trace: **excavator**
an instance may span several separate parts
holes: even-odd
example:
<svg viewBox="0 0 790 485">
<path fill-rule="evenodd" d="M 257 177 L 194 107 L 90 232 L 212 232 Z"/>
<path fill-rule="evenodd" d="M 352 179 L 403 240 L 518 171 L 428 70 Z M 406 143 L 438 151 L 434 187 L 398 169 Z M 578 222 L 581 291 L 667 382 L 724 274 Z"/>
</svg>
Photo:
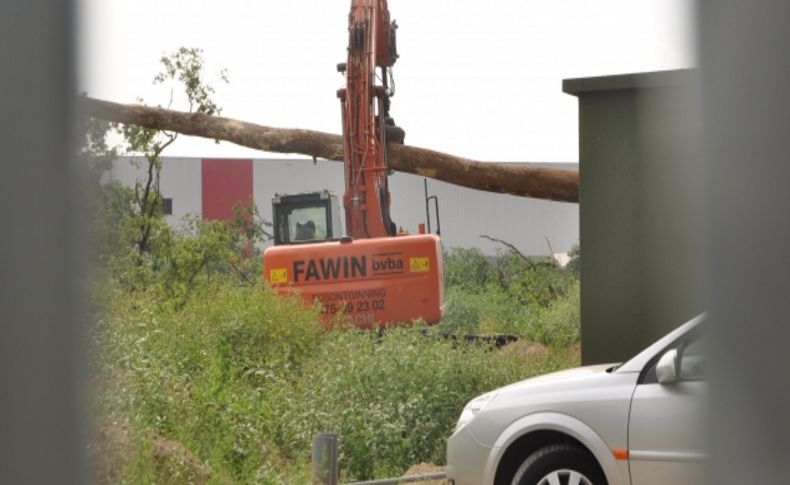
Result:
<svg viewBox="0 0 790 485">
<path fill-rule="evenodd" d="M 273 202 L 274 245 L 264 251 L 264 278 L 279 294 L 299 294 L 307 304 L 320 303 L 325 325 L 340 317 L 354 327 L 369 328 L 410 323 L 419 319 L 432 325 L 441 320 L 444 309 L 443 267 L 441 242 L 438 234 L 430 234 L 430 218 L 427 232 L 421 223 L 419 233 L 411 235 L 396 226 L 390 215 L 390 194 L 388 189 L 387 142 L 398 132 L 390 115 L 390 99 L 393 94 L 392 67 L 398 57 L 396 46 L 397 23 L 391 20 L 386 0 L 352 0 L 349 17 L 347 62 L 338 64 L 338 71 L 345 75 L 345 87 L 336 92 L 341 103 L 345 190 L 342 200 L 345 214 L 345 233 L 341 229 L 338 197 L 329 191 L 274 196 Z M 426 192 L 426 211 L 429 198 Z"/>
</svg>

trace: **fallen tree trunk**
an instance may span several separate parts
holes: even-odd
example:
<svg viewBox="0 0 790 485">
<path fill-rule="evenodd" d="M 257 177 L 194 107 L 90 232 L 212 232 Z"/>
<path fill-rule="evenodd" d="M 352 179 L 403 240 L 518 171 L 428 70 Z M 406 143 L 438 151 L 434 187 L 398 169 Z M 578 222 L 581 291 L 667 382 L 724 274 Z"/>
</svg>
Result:
<svg viewBox="0 0 790 485">
<path fill-rule="evenodd" d="M 303 129 L 274 128 L 224 117 L 178 111 L 146 106 L 116 103 L 88 97 L 81 97 L 81 107 L 86 115 L 110 121 L 175 132 L 183 134 L 227 141 L 243 146 L 268 152 L 287 153 L 297 153 L 323 159 L 343 161 L 342 138 L 338 135 Z M 579 199 L 579 183 L 578 172 L 546 168 L 536 168 L 523 165 L 481 162 L 421 148 L 393 143 L 389 145 L 388 164 L 392 170 L 421 175 L 468 188 L 556 201 L 577 203 Z"/>
</svg>

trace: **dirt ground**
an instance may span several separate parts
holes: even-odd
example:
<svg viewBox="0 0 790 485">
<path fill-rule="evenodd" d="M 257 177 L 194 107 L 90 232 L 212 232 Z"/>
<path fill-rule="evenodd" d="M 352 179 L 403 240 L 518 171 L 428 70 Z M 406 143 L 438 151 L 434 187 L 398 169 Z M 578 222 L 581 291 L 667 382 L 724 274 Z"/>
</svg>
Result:
<svg viewBox="0 0 790 485">
<path fill-rule="evenodd" d="M 403 475 L 405 476 L 414 475 L 420 475 L 445 471 L 445 467 L 435 465 L 426 463 L 421 463 L 413 466 Z M 417 483 L 425 485 L 447 485 L 447 481 L 443 479 L 441 480 L 435 480 L 416 482 L 410 482 L 413 483 Z"/>
</svg>

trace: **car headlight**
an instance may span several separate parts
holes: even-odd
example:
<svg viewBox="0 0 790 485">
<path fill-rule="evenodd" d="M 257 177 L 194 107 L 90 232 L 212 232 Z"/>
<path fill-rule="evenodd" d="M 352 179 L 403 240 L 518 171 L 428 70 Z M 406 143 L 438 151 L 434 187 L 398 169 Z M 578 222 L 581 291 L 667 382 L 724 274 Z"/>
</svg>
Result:
<svg viewBox="0 0 790 485">
<path fill-rule="evenodd" d="M 464 408 L 455 427 L 455 431 L 457 431 L 470 422 L 478 412 L 482 411 L 493 399 L 498 392 L 494 392 L 486 393 L 471 400 Z"/>
</svg>

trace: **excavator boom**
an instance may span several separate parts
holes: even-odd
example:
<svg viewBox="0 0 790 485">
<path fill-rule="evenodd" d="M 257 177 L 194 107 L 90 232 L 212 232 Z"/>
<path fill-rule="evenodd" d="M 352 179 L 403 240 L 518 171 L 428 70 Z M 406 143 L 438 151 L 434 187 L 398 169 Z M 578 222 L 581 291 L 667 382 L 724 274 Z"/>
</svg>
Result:
<svg viewBox="0 0 790 485">
<path fill-rule="evenodd" d="M 299 294 L 308 303 L 319 303 L 327 323 L 340 314 L 352 325 L 363 328 L 422 320 L 430 324 L 440 321 L 444 308 L 442 252 L 439 236 L 431 234 L 402 235 L 390 218 L 390 197 L 387 181 L 387 126 L 394 125 L 389 113 L 391 90 L 391 68 L 398 56 L 395 45 L 396 24 L 391 22 L 386 0 L 352 0 L 349 22 L 348 61 L 337 66 L 346 75 L 346 86 L 337 92 L 341 103 L 345 165 L 345 190 L 343 202 L 347 235 L 339 237 L 332 209 L 334 195 L 326 191 L 288 196 L 277 195 L 274 201 L 275 245 L 264 252 L 264 279 L 282 294 Z"/>
<path fill-rule="evenodd" d="M 347 233 L 355 238 L 395 236 L 395 228 L 390 218 L 389 207 L 390 199 L 387 184 L 386 143 L 385 124 L 391 122 L 389 115 L 389 98 L 391 94 L 388 84 L 390 69 L 397 58 L 395 43 L 395 25 L 390 22 L 386 0 L 354 0 L 352 4 L 349 19 L 349 35 L 348 60 L 344 66 L 346 77 L 346 87 L 338 91 L 342 109 L 345 162 L 346 191 L 343 199 L 346 217 Z M 381 84 L 376 82 L 380 72 Z"/>
</svg>

